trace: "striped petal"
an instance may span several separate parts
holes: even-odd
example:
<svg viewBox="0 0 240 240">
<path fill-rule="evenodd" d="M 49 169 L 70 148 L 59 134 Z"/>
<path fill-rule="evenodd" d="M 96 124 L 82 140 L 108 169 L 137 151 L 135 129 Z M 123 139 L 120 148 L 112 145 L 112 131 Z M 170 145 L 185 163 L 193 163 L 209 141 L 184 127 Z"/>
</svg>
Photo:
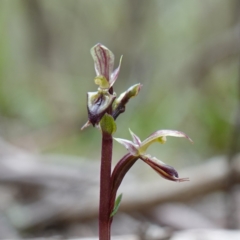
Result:
<svg viewBox="0 0 240 240">
<path fill-rule="evenodd" d="M 114 55 L 108 48 L 103 45 L 99 43 L 95 45 L 90 51 L 93 58 L 95 67 L 96 75 L 98 76 L 102 76 L 106 78 L 109 83 L 110 79 L 110 78 L 113 71 L 114 63 Z"/>
</svg>

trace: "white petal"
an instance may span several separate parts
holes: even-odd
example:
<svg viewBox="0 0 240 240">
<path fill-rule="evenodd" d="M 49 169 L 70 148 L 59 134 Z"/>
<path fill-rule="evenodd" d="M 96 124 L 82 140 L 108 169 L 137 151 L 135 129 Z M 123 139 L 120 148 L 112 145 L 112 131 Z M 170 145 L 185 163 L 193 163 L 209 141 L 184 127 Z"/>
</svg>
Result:
<svg viewBox="0 0 240 240">
<path fill-rule="evenodd" d="M 115 140 L 124 146 L 125 146 L 125 147 L 129 152 L 130 153 L 134 156 L 138 156 L 139 155 L 138 146 L 132 142 L 128 140 L 119 138 L 114 138 Z"/>
</svg>

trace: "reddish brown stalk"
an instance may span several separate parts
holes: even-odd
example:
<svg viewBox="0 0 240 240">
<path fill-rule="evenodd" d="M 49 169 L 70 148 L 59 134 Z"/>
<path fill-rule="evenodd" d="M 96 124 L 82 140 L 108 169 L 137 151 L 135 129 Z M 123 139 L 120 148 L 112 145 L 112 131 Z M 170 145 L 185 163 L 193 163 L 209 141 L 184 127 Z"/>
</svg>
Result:
<svg viewBox="0 0 240 240">
<path fill-rule="evenodd" d="M 112 213 L 114 205 L 117 191 L 125 175 L 133 165 L 139 157 L 138 156 L 134 156 L 129 153 L 128 153 L 119 161 L 115 167 L 111 177 L 111 187 L 110 210 Z"/>
<path fill-rule="evenodd" d="M 110 203 L 111 183 L 110 185 L 111 177 L 111 172 L 112 152 L 112 148 L 113 142 L 112 135 L 106 132 L 102 132 L 102 143 L 101 160 L 100 181 L 100 193 L 99 214 L 99 240 L 110 240 L 110 228 L 111 224 L 110 217 Z"/>
</svg>

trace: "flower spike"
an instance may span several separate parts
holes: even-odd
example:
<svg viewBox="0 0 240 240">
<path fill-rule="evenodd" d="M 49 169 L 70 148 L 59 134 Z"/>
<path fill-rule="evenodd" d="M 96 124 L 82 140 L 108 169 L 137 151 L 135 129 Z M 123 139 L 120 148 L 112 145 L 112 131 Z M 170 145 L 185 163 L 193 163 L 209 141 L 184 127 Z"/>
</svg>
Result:
<svg viewBox="0 0 240 240">
<path fill-rule="evenodd" d="M 168 136 L 179 137 L 183 137 L 192 142 L 192 140 L 185 134 L 181 132 L 172 130 L 160 130 L 155 132 L 143 141 L 134 133 L 129 129 L 133 141 L 119 138 L 113 138 L 118 142 L 124 146 L 129 152 L 120 159 L 112 171 L 113 134 L 116 132 L 117 126 L 115 121 L 121 113 L 125 112 L 126 106 L 130 99 L 138 95 L 142 87 L 142 83 L 135 84 L 119 95 L 118 98 L 114 91 L 113 86 L 118 77 L 120 70 L 122 58 L 121 55 L 118 67 L 114 71 L 114 62 L 115 58 L 113 53 L 106 47 L 99 43 L 90 49 L 90 52 L 94 62 L 94 66 L 96 74 L 94 81 L 98 88 L 96 92 L 87 92 L 87 102 L 88 120 L 81 129 L 82 130 L 91 125 L 99 129 L 102 135 L 101 161 L 100 168 L 100 181 L 99 216 L 99 240 L 109 240 L 111 235 L 110 230 L 113 217 L 119 208 L 122 195 L 116 198 L 118 189 L 125 175 L 139 158 L 165 179 L 176 182 L 188 181 L 188 178 L 180 178 L 177 171 L 172 167 L 166 164 L 155 157 L 146 154 L 147 149 L 151 144 L 156 142 L 165 143 Z"/>
</svg>

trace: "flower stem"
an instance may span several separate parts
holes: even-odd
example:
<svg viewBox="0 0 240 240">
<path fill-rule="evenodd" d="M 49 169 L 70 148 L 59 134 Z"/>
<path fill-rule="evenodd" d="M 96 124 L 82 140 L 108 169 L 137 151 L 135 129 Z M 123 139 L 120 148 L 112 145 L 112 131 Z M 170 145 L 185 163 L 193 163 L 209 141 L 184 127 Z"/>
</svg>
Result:
<svg viewBox="0 0 240 240">
<path fill-rule="evenodd" d="M 101 160 L 100 181 L 100 194 L 99 215 L 99 240 L 110 240 L 110 229 L 111 225 L 110 216 L 110 203 L 111 183 L 110 185 L 111 177 L 111 172 L 112 154 L 112 150 L 113 142 L 112 135 L 106 132 L 102 131 L 102 141 Z"/>
<path fill-rule="evenodd" d="M 111 176 L 111 191 L 110 206 L 110 211 L 113 211 L 113 209 L 117 192 L 118 189 L 125 175 L 134 164 L 137 160 L 139 158 L 138 156 L 134 156 L 129 153 L 128 153 L 120 160 L 119 161 L 116 166 L 115 166 Z"/>
</svg>

